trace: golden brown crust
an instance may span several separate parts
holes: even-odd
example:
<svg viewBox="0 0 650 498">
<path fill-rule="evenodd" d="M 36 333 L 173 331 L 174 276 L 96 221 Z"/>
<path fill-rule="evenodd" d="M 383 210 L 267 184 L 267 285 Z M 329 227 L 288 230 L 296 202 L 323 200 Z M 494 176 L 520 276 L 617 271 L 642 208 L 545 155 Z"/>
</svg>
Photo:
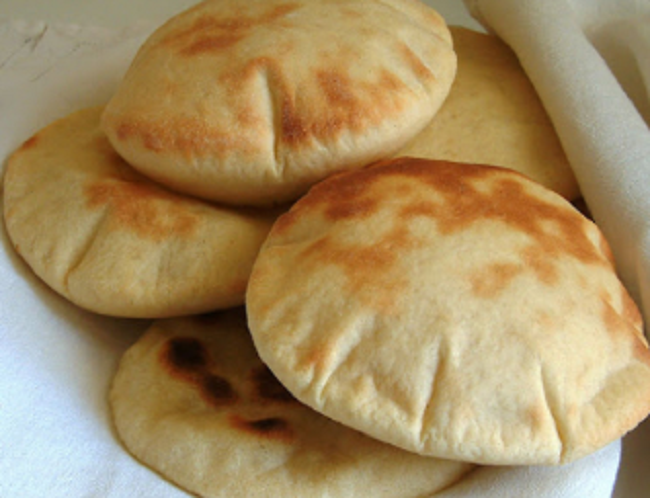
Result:
<svg viewBox="0 0 650 498">
<path fill-rule="evenodd" d="M 474 467 L 468 464 L 421 457 L 378 442 L 332 421 L 297 402 L 259 359 L 247 329 L 243 308 L 207 316 L 157 321 L 124 355 L 112 385 L 110 399 L 115 426 L 126 446 L 135 456 L 187 490 L 212 498 L 302 496 L 331 498 L 368 495 L 373 497 L 416 496 L 428 495 L 455 482 Z"/>
<path fill-rule="evenodd" d="M 512 170 L 487 166 L 408 158 L 400 158 L 329 178 L 316 186 L 276 222 L 255 263 L 246 297 L 250 328 L 262 359 L 297 398 L 331 417 L 382 440 L 421 454 L 488 464 L 553 464 L 575 460 L 618 438 L 642 420 L 650 410 L 650 354 L 643 336 L 639 312 L 615 273 L 609 249 L 597 227 L 560 196 Z"/>
<path fill-rule="evenodd" d="M 4 180 L 4 216 L 8 232 L 17 250 L 37 275 L 55 290 L 79 306 L 103 314 L 138 317 L 158 317 L 200 312 L 241 304 L 253 261 L 278 212 L 225 208 L 167 190 L 136 172 L 116 154 L 99 128 L 102 107 L 82 110 L 53 123 L 30 138 L 9 159 Z"/>
<path fill-rule="evenodd" d="M 446 25 L 432 9 L 411 0 L 368 1 L 348 0 L 252 1 L 243 6 L 234 1 L 205 2 L 169 21 L 144 44 L 103 117 L 104 128 L 116 149 L 142 172 L 170 186 L 202 197 L 238 204 L 265 204 L 293 199 L 317 181 L 334 171 L 357 167 L 392 153 L 424 126 L 445 99 L 455 72 L 455 57 Z"/>
</svg>

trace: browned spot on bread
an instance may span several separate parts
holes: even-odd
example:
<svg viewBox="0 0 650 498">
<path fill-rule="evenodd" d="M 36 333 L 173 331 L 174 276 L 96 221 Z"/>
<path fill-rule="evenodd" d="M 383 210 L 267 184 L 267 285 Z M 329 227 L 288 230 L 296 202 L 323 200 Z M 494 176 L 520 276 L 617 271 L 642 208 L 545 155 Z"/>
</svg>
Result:
<svg viewBox="0 0 650 498">
<path fill-rule="evenodd" d="M 20 147 L 19 149 L 20 151 L 24 151 L 33 148 L 38 144 L 40 140 L 40 136 L 37 134 L 35 134 L 24 142 Z"/>
<path fill-rule="evenodd" d="M 532 270 L 540 281 L 549 286 L 554 284 L 558 281 L 560 274 L 554 260 L 539 247 L 533 244 L 521 250 L 521 257 L 523 264 L 521 267 L 522 272 L 528 270 Z M 498 292 L 499 288 L 494 290 Z"/>
<path fill-rule="evenodd" d="M 405 60 L 413 72 L 415 74 L 422 80 L 426 81 L 427 80 L 436 79 L 430 68 L 424 63 L 420 57 L 418 57 L 408 45 L 401 43 L 398 50 L 403 54 Z"/>
<path fill-rule="evenodd" d="M 368 184 L 364 175 L 359 174 L 353 181 L 349 181 L 347 174 L 342 173 L 333 175 L 325 181 L 319 183 L 312 187 L 308 195 L 300 199 L 292 208 L 277 219 L 272 230 L 273 236 L 279 236 L 290 230 L 294 225 L 300 221 L 305 214 L 314 210 L 322 209 L 327 219 L 333 221 L 349 219 L 362 219 L 370 216 L 376 212 L 381 204 L 381 200 L 375 196 L 368 195 Z"/>
<path fill-rule="evenodd" d="M 210 404 L 214 406 L 220 406 L 230 404 L 237 400 L 238 396 L 229 382 L 223 377 L 211 373 L 207 373 L 202 376 L 200 385 L 202 397 Z"/>
<path fill-rule="evenodd" d="M 161 49 L 184 58 L 209 55 L 214 58 L 215 100 L 218 104 L 219 95 L 237 95 L 223 105 L 228 109 L 229 118 L 203 120 L 175 115 L 161 122 L 153 117 L 106 118 L 120 142 L 135 140 L 154 153 L 171 151 L 186 159 L 213 155 L 226 161 L 232 152 L 257 154 L 269 144 L 257 137 L 274 137 L 276 147 L 292 149 L 334 142 L 347 132 L 366 136 L 369 130 L 381 125 L 393 116 L 403 114 L 407 105 L 412 105 L 414 89 L 385 67 L 361 76 L 355 74 L 352 65 L 355 58 L 349 43 L 338 43 L 335 31 L 330 34 L 332 42 L 314 50 L 308 64 L 309 69 L 297 72 L 287 61 L 295 60 L 295 52 L 302 50 L 286 32 L 293 27 L 300 32 L 311 27 L 290 19 L 303 5 L 288 3 L 268 8 L 260 14 L 251 14 L 243 3 L 241 13 L 235 17 L 228 14 L 198 17 L 165 37 L 150 49 Z M 408 47 L 404 47 L 405 55 L 419 78 L 422 74 L 431 79 L 431 72 Z M 278 43 L 259 48 L 257 40 L 250 39 L 262 30 L 278 30 Z M 166 101 L 173 102 L 176 93 L 180 91 L 168 83 L 160 83 L 170 90 L 164 92 Z M 352 6 L 348 9 L 336 5 L 336 12 L 343 8 L 343 17 L 362 12 L 363 6 Z M 260 91 L 262 99 L 271 98 L 271 107 L 259 106 Z M 196 16 L 202 16 L 201 9 L 197 7 Z M 272 37 L 273 32 L 261 36 Z"/>
<path fill-rule="evenodd" d="M 303 217 L 305 212 L 309 212 L 313 209 L 322 207 L 326 218 L 333 221 L 349 219 L 362 219 L 370 216 L 377 211 L 381 201 L 376 197 L 366 196 L 365 185 L 361 182 L 353 182 L 345 181 L 346 175 L 335 175 L 325 181 L 313 186 L 308 196 L 302 198 L 299 203 L 278 218 L 272 230 L 273 236 L 279 236 L 285 233 Z"/>
<path fill-rule="evenodd" d="M 201 372 L 208 368 L 208 355 L 202 343 L 198 339 L 178 337 L 168 341 L 166 349 L 164 353 L 164 361 L 169 365 L 171 369 L 186 372 Z"/>
<path fill-rule="evenodd" d="M 215 129 L 197 117 L 190 117 L 176 116 L 164 121 L 148 120 L 135 117 L 118 118 L 115 127 L 118 138 L 122 141 L 136 140 L 141 142 L 144 147 L 154 152 L 161 152 L 167 150 L 173 150 L 184 158 L 200 157 L 214 151 L 224 151 L 236 149 L 244 153 L 252 147 L 247 137 L 225 130 Z M 252 121 L 253 117 L 248 107 L 239 114 L 241 119 Z"/>
<path fill-rule="evenodd" d="M 279 65 L 268 66 L 267 69 L 272 77 L 270 81 L 276 95 L 276 105 L 279 110 L 281 135 L 280 140 L 284 143 L 294 146 L 303 142 L 314 140 L 326 141 L 339 136 L 343 129 L 357 130 L 374 121 L 380 121 L 379 108 L 388 107 L 386 92 L 382 93 L 379 89 L 384 83 L 380 81 L 364 84 L 357 82 L 353 85 L 344 63 L 339 67 L 323 67 L 314 71 L 315 87 L 321 90 L 313 94 L 313 102 L 303 102 L 293 87 L 286 81 Z"/>
<path fill-rule="evenodd" d="M 521 259 L 525 264 L 508 267 L 507 275 L 503 275 L 504 267 L 498 264 L 479 271 L 480 275 L 472 278 L 476 281 L 490 281 L 493 295 L 503 288 L 517 275 L 513 273 L 517 268 L 520 272 L 532 270 L 544 284 L 552 285 L 559 278 L 556 263 L 561 257 L 572 257 L 586 264 L 605 265 L 609 263 L 601 250 L 589 237 L 590 223 L 577 211 L 549 202 L 530 192 L 515 174 L 496 179 L 489 190 L 479 189 L 481 175 L 498 174 L 497 170 L 481 166 L 462 166 L 467 173 L 455 171 L 458 166 L 452 163 L 440 163 L 431 170 L 425 181 L 444 197 L 442 202 L 433 203 L 426 209 L 421 205 L 402 214 L 407 215 L 422 215 L 434 218 L 442 235 L 458 232 L 477 222 L 490 220 L 507 225 L 511 228 L 528 235 L 529 245 L 521 250 Z M 481 296 L 488 297 L 487 287 L 474 286 Z M 486 275 L 490 271 L 497 272 L 490 276 Z"/>
<path fill-rule="evenodd" d="M 360 171 L 337 175 L 314 187 L 307 196 L 300 200 L 288 214 L 279 219 L 272 235 L 284 234 L 308 212 L 320 211 L 325 218 L 335 222 L 344 219 L 362 220 L 375 213 L 394 198 L 388 185 L 396 185 L 404 180 L 432 189 L 432 195 L 412 195 L 402 187 L 396 225 L 382 240 L 370 246 L 340 247 L 326 238 L 316 241 L 304 254 L 319 253 L 319 260 L 343 266 L 354 290 L 371 287 L 379 289 L 378 296 L 385 296 L 377 279 L 392 266 L 403 251 L 417 246 L 405 227 L 412 220 L 423 216 L 434 220 L 441 238 L 462 231 L 477 223 L 490 222 L 506 225 L 511 229 L 526 235 L 527 244 L 519 250 L 521 264 L 499 263 L 480 269 L 469 278 L 477 295 L 486 298 L 499 292 L 521 272 L 533 271 L 544 284 L 553 285 L 560 276 L 556 263 L 563 258 L 574 258 L 584 264 L 611 265 L 602 246 L 590 237 L 595 233 L 593 224 L 568 204 L 556 203 L 540 196 L 522 176 L 514 172 L 486 166 L 405 158 L 380 163 Z M 381 196 L 373 192 L 373 186 L 380 181 L 384 182 Z"/>
<path fill-rule="evenodd" d="M 525 415 L 529 422 L 529 426 L 535 429 L 541 429 L 547 423 L 549 410 L 545 403 L 539 402 L 530 405 L 529 408 L 525 411 Z"/>
<path fill-rule="evenodd" d="M 219 407 L 236 403 L 238 399 L 238 395 L 227 379 L 214 373 L 214 365 L 208 351 L 199 339 L 188 337 L 177 337 L 168 340 L 162 347 L 159 356 L 161 365 L 170 375 L 193 385 L 198 390 L 201 397 L 210 405 L 214 407 Z"/>
<path fill-rule="evenodd" d="M 160 125 L 148 125 L 138 120 L 124 120 L 116 126 L 116 136 L 122 141 L 127 141 L 137 137 L 141 140 L 145 148 L 154 151 L 161 151 L 164 147 L 163 142 L 172 140 L 165 136 L 169 133 Z"/>
<path fill-rule="evenodd" d="M 238 43 L 243 37 L 242 35 L 230 34 L 223 35 L 207 36 L 202 38 L 191 44 L 191 45 L 180 51 L 181 54 L 187 56 L 194 56 L 203 53 L 208 53 L 226 49 Z"/>
<path fill-rule="evenodd" d="M 550 259 L 563 255 L 573 257 L 585 263 L 600 265 L 606 263 L 599 249 L 587 235 L 591 225 L 578 211 L 570 209 L 569 205 L 559 205 L 548 201 L 529 191 L 518 173 L 480 165 L 462 165 L 446 162 L 430 162 L 423 160 L 415 160 L 416 164 L 411 174 L 421 179 L 443 196 L 443 201 L 432 205 L 427 214 L 435 219 L 441 234 L 449 234 L 462 230 L 479 221 L 492 220 L 502 223 L 528 235 L 534 247 Z M 480 189 L 482 177 L 488 180 L 490 176 L 496 176 L 489 191 Z M 399 162 L 394 169 L 396 174 L 406 174 Z"/>
<path fill-rule="evenodd" d="M 291 393 L 279 382 L 271 371 L 263 364 L 251 369 L 247 378 L 250 388 L 240 395 L 236 388 L 240 381 L 231 382 L 228 377 L 220 372 L 219 366 L 212 357 L 204 342 L 195 337 L 180 336 L 168 339 L 161 347 L 158 357 L 162 368 L 170 375 L 193 386 L 206 404 L 218 409 L 229 407 L 247 415 L 233 415 L 237 428 L 274 438 L 283 439 L 293 435 L 287 421 L 270 414 L 276 406 L 285 406 L 289 403 L 298 403 Z M 219 313 L 196 316 L 203 326 L 208 326 L 219 321 Z"/>
<path fill-rule="evenodd" d="M 264 365 L 263 365 L 257 369 L 253 370 L 251 380 L 253 384 L 255 393 L 258 399 L 282 402 L 292 402 L 296 401 L 293 395 L 280 383 L 272 372 Z"/>
<path fill-rule="evenodd" d="M 200 217 L 184 205 L 188 201 L 152 184 L 143 182 L 124 181 L 117 178 L 107 178 L 90 183 L 85 187 L 86 206 L 90 209 L 107 208 L 111 216 L 110 221 L 114 228 L 129 231 L 135 233 L 141 237 L 156 240 L 162 240 L 168 238 L 181 238 L 190 236 L 198 226 Z"/>
<path fill-rule="evenodd" d="M 231 48 L 249 35 L 251 31 L 266 26 L 278 24 L 280 20 L 299 8 L 298 4 L 290 3 L 278 5 L 268 11 L 256 16 L 249 16 L 244 10 L 239 17 L 202 17 L 198 19 L 185 29 L 172 33 L 162 41 L 162 45 L 175 47 L 180 55 L 190 57 L 206 53 L 220 53 Z"/>
<path fill-rule="evenodd" d="M 279 57 L 269 56 L 254 57 L 242 66 L 227 68 L 221 77 L 221 82 L 237 93 L 257 82 L 261 75 L 267 79 L 278 117 L 278 141 L 293 146 L 312 140 L 326 141 L 338 137 L 343 130 L 359 130 L 369 125 L 383 121 L 385 115 L 402 110 L 402 95 L 406 86 L 398 77 L 384 69 L 372 80 L 358 81 L 350 76 L 349 63 L 343 51 L 331 57 L 332 61 L 315 61 L 315 67 L 310 76 L 314 82 L 305 85 L 308 90 L 308 95 L 299 94 L 294 81 L 288 79 L 283 62 Z"/>
<path fill-rule="evenodd" d="M 354 92 L 354 86 L 348 74 L 335 69 L 323 69 L 316 72 L 316 79 L 327 103 L 332 106 L 347 108 L 357 105 L 358 101 L 357 97 Z"/>
<path fill-rule="evenodd" d="M 511 280 L 521 273 L 522 270 L 519 264 L 498 263 L 489 265 L 469 277 L 473 293 L 479 297 L 488 298 L 492 297 L 509 284 Z"/>
<path fill-rule="evenodd" d="M 288 443 L 292 442 L 294 438 L 294 432 L 287 420 L 277 417 L 272 417 L 252 420 L 236 415 L 229 417 L 230 425 L 234 428 L 252 435 L 281 442 Z"/>
<path fill-rule="evenodd" d="M 407 227 L 402 225 L 395 225 L 374 243 L 366 245 L 347 246 L 336 242 L 326 237 L 317 240 L 304 249 L 303 256 L 313 264 L 319 266 L 334 265 L 342 269 L 346 278 L 346 283 L 350 293 L 366 304 L 381 310 L 386 313 L 390 313 L 396 310 L 397 301 L 396 296 L 405 289 L 408 284 L 408 280 L 390 272 L 399 260 L 410 250 L 419 246 L 418 240 L 414 238 Z"/>
</svg>

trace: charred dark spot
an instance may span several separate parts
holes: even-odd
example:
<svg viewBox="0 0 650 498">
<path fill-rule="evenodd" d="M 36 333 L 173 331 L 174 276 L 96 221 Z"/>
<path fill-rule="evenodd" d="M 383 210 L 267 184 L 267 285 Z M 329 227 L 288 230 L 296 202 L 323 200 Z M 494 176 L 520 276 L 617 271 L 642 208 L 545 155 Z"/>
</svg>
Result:
<svg viewBox="0 0 650 498">
<path fill-rule="evenodd" d="M 248 422 L 248 424 L 254 431 L 265 433 L 282 431 L 286 431 L 289 427 L 287 422 L 282 419 L 273 417 L 275 418 L 269 418 L 258 420 Z"/>
<path fill-rule="evenodd" d="M 235 402 L 238 397 L 236 391 L 226 379 L 212 372 L 213 366 L 209 353 L 201 341 L 195 338 L 187 337 L 176 337 L 168 341 L 162 351 L 163 364 L 170 369 L 171 373 L 196 387 L 206 402 L 214 406 L 219 406 Z"/>
<path fill-rule="evenodd" d="M 225 379 L 217 375 L 211 374 L 205 374 L 201 383 L 202 393 L 209 403 L 218 406 L 236 401 L 237 395 L 230 383 Z"/>
<path fill-rule="evenodd" d="M 203 345 L 199 340 L 192 338 L 175 338 L 168 341 L 167 345 L 166 354 L 167 363 L 175 369 L 183 371 L 200 371 L 206 368 L 208 364 L 208 360 L 207 353 Z"/>
<path fill-rule="evenodd" d="M 261 436 L 267 439 L 275 440 L 287 443 L 293 439 L 294 433 L 288 421 L 278 417 L 272 417 L 257 419 L 248 419 L 235 415 L 230 418 L 230 423 L 232 427 L 243 432 L 256 436 Z"/>
<path fill-rule="evenodd" d="M 289 402 L 296 401 L 292 394 L 281 384 L 270 370 L 265 366 L 263 366 L 253 372 L 253 381 L 256 393 L 259 398 L 276 401 L 285 402 Z"/>
</svg>

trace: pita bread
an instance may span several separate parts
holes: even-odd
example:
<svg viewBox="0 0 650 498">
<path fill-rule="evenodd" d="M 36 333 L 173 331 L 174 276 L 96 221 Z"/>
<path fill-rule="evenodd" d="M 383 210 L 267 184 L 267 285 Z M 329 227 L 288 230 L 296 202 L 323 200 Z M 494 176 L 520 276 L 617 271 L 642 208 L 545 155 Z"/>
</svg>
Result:
<svg viewBox="0 0 650 498">
<path fill-rule="evenodd" d="M 495 35 L 481 33 L 461 27 L 450 27 L 458 60 L 458 70 L 448 98 L 429 125 L 396 155 L 462 162 L 488 164 L 515 169 L 570 200 L 580 197 L 579 188 L 555 129 L 532 84 L 513 51 Z"/>
<path fill-rule="evenodd" d="M 415 0 L 208 0 L 176 16 L 158 29 L 142 46 L 103 116 L 103 127 L 117 151 L 139 171 L 175 190 L 230 204 L 263 205 L 294 200 L 312 184 L 335 171 L 359 167 L 394 153 L 428 123 L 448 93 L 455 73 L 455 57 L 448 28 L 440 14 Z"/>
<path fill-rule="evenodd" d="M 488 464 L 553 464 L 569 462 L 595 451 L 634 428 L 650 411 L 650 359 L 638 310 L 615 274 L 608 246 L 597 227 L 563 198 L 511 169 L 406 158 L 330 178 L 316 186 L 276 222 L 253 267 L 246 298 L 250 329 L 261 358 L 294 396 L 327 416 L 374 437 L 421 454 Z"/>
<path fill-rule="evenodd" d="M 242 304 L 248 277 L 259 248 L 278 213 L 226 208 L 167 191 L 134 171 L 115 153 L 98 127 L 102 108 L 90 108 L 70 115 L 50 125 L 25 142 L 9 159 L 4 180 L 4 214 L 7 230 L 16 250 L 39 277 L 53 289 L 79 306 L 102 314 L 131 317 L 162 317 L 202 312 Z"/>
<path fill-rule="evenodd" d="M 418 456 L 369 438 L 330 420 L 299 403 L 281 386 L 257 356 L 247 329 L 243 308 L 212 316 L 157 321 L 124 355 L 112 385 L 110 400 L 116 428 L 125 445 L 136 457 L 180 486 L 203 497 L 246 498 L 272 498 L 288 496 L 329 498 L 359 496 L 386 497 L 414 497 L 426 496 L 457 481 L 473 467 L 468 464 Z"/>
</svg>

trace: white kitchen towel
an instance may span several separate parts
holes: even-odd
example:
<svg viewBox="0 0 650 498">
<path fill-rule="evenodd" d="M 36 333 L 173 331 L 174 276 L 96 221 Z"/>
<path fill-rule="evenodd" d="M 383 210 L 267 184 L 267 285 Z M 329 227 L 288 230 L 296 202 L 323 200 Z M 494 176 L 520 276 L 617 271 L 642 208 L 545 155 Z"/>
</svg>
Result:
<svg viewBox="0 0 650 498">
<path fill-rule="evenodd" d="M 189 496 L 130 457 L 118 441 L 111 425 L 106 398 L 109 383 L 120 355 L 140 334 L 147 322 L 100 317 L 80 310 L 55 294 L 39 281 L 15 254 L 3 230 L 0 256 L 0 446 L 0 498 L 138 498 L 142 497 L 177 498 Z M 107 100 L 149 28 L 144 26 L 118 33 L 97 29 L 7 21 L 0 21 L 0 160 L 3 164 L 10 153 L 36 130 L 54 119 L 85 106 L 100 104 Z M 593 455 L 569 465 L 557 467 L 482 467 L 456 486 L 439 495 L 445 498 L 608 498 L 611 494 L 621 455 L 621 444 L 617 441 Z"/>
</svg>

